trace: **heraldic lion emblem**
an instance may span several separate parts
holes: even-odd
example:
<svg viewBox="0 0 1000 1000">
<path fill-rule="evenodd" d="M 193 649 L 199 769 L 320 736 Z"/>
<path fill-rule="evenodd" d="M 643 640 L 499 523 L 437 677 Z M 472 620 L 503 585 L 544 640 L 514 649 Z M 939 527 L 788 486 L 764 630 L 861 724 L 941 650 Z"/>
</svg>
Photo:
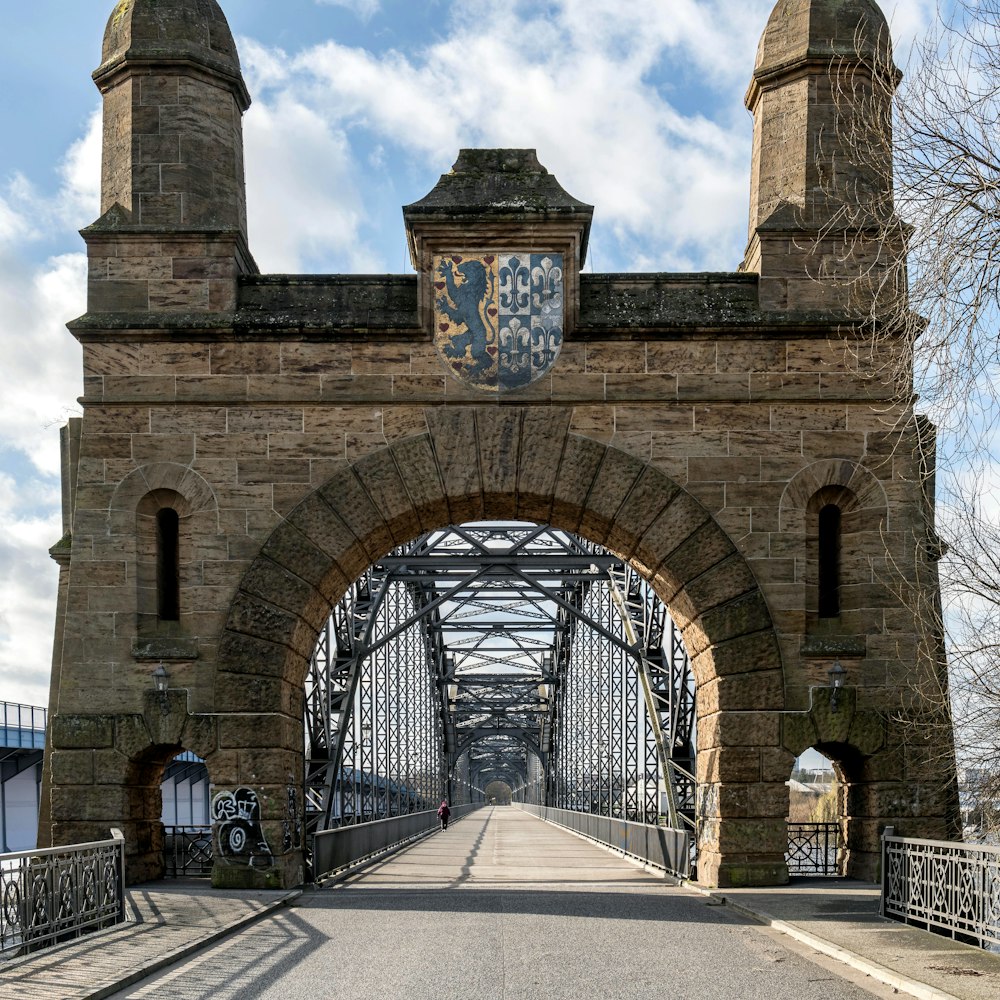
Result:
<svg viewBox="0 0 1000 1000">
<path fill-rule="evenodd" d="M 561 347 L 563 332 L 563 259 L 560 253 L 479 253 L 434 256 L 434 342 L 447 367 L 457 378 L 482 391 L 503 392 L 519 389 L 542 377 L 553 365 Z"/>
</svg>

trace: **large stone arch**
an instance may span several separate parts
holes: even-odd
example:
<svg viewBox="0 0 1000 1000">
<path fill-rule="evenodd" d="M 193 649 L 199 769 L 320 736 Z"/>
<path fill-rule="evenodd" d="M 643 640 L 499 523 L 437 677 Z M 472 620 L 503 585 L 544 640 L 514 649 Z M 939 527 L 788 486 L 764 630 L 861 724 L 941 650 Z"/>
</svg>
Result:
<svg viewBox="0 0 1000 1000">
<path fill-rule="evenodd" d="M 373 561 L 422 532 L 469 520 L 511 518 L 544 522 L 580 534 L 633 562 L 668 605 L 686 640 L 699 690 L 699 776 L 702 790 L 701 879 L 720 884 L 781 881 L 784 877 L 786 774 L 772 762 L 781 757 L 779 720 L 784 697 L 781 657 L 769 610 L 752 571 L 730 537 L 700 502 L 656 467 L 608 445 L 571 431 L 568 408 L 465 407 L 427 411 L 427 432 L 405 438 L 338 471 L 326 484 L 309 494 L 271 534 L 243 576 L 221 635 L 214 679 L 215 711 L 233 716 L 244 756 L 254 752 L 258 783 L 275 785 L 267 799 L 281 800 L 280 786 L 294 780 L 301 747 L 301 694 L 308 662 L 331 605 Z"/>
</svg>

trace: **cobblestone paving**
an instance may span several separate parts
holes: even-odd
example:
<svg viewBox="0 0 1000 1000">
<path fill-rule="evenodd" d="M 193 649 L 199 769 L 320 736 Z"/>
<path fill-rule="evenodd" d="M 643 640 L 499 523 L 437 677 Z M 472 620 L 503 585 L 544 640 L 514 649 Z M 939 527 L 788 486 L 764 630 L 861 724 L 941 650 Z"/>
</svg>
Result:
<svg viewBox="0 0 1000 1000">
<path fill-rule="evenodd" d="M 98 1000 L 147 975 L 297 896 L 298 892 L 241 892 L 210 889 L 205 881 L 182 881 L 135 887 L 129 891 L 130 921 L 118 928 L 85 937 L 76 942 L 0 965 L 0 1000 Z"/>
</svg>

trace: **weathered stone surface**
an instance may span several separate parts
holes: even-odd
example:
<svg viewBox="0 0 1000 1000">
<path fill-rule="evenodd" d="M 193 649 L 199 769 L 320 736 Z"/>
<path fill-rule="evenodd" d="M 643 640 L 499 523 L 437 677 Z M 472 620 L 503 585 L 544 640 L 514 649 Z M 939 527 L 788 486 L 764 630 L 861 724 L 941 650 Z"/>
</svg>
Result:
<svg viewBox="0 0 1000 1000">
<path fill-rule="evenodd" d="M 680 492 L 662 512 L 643 536 L 634 553 L 635 558 L 652 573 L 660 568 L 671 554 L 702 525 L 707 523 L 709 515 L 701 505 L 688 493 Z"/>
<path fill-rule="evenodd" d="M 444 526 L 449 520 L 447 503 L 431 446 L 426 435 L 396 443 L 391 449 L 405 489 L 411 500 L 422 530 Z"/>
<path fill-rule="evenodd" d="M 874 341 L 853 322 L 873 305 L 851 300 L 897 248 L 883 241 L 877 260 L 834 222 L 856 192 L 887 197 L 847 155 L 831 93 L 829 41 L 849 63 L 876 44 L 850 21 L 805 16 L 813 0 L 797 0 L 770 20 L 748 97 L 755 118 L 750 239 L 740 274 L 583 274 L 591 209 L 567 195 L 529 150 L 468 151 L 430 196 L 406 210 L 416 276 L 259 276 L 247 242 L 240 117 L 248 102 L 232 37 L 217 5 L 136 2 L 111 23 L 97 80 L 105 102 L 101 219 L 88 228 L 88 312 L 70 327 L 83 346 L 84 412 L 64 437 L 64 540 L 52 549 L 61 571 L 49 756 L 43 793 L 43 825 L 58 843 L 126 829 L 130 878 L 157 874 L 161 863 L 156 770 L 182 745 L 207 758 L 211 780 L 221 788 L 250 783 L 266 796 L 265 833 L 281 839 L 281 798 L 301 776 L 303 682 L 317 636 L 331 605 L 374 560 L 424 531 L 482 518 L 524 519 L 578 532 L 626 556 L 670 606 L 693 662 L 698 692 L 702 880 L 730 886 L 784 881 L 785 787 L 793 755 L 811 746 L 825 747 L 851 782 L 846 854 L 852 874 L 875 871 L 879 821 L 890 818 L 916 833 L 946 835 L 954 769 L 913 740 L 901 696 L 927 629 L 878 578 L 888 559 L 916 577 L 912 537 L 933 537 L 919 473 L 931 435 L 894 387 L 865 377 Z M 479 252 L 496 244 L 564 253 L 565 338 L 552 369 L 520 392 L 487 396 L 447 373 L 432 343 L 430 255 Z M 158 620 L 155 513 L 167 505 L 181 518 L 180 616 Z M 818 617 L 818 510 L 831 502 L 841 507 L 840 616 Z M 216 881 L 242 885 L 286 884 L 302 876 L 297 847 L 265 871 L 219 865 Z M 834 656 L 848 664 L 848 679 L 834 712 L 826 676 Z M 160 699 L 149 682 L 152 665 L 166 661 L 172 688 Z"/>
<path fill-rule="evenodd" d="M 278 643 L 228 630 L 220 640 L 219 657 L 230 671 L 256 676 L 280 678 L 284 674 L 288 655 L 288 648 Z"/>
<path fill-rule="evenodd" d="M 529 409 L 524 413 L 522 425 L 522 441 L 517 483 L 519 516 L 547 522 L 551 517 L 555 484 L 558 473 L 563 443 L 568 432 L 572 411 L 563 408 L 555 409 Z"/>
<path fill-rule="evenodd" d="M 630 489 L 627 496 L 614 517 L 606 541 L 607 546 L 626 556 L 631 554 L 652 523 L 661 515 L 667 506 L 680 493 L 680 488 L 652 467 L 646 466 L 638 479 Z"/>
<path fill-rule="evenodd" d="M 92 785 L 95 781 L 95 754 L 103 752 L 88 749 L 78 750 L 53 750 L 50 756 L 50 762 L 52 781 L 58 785 Z M 121 769 L 117 776 L 121 777 Z"/>
<path fill-rule="evenodd" d="M 333 561 L 290 523 L 286 522 L 273 533 L 261 551 L 279 565 L 283 566 L 317 588 L 334 566 Z"/>
<path fill-rule="evenodd" d="M 580 532 L 597 542 L 604 542 L 625 500 L 647 467 L 642 462 L 617 450 L 608 449 L 605 455 L 586 500 L 586 508 L 580 523 Z"/>
<path fill-rule="evenodd" d="M 475 415 L 478 438 L 479 461 L 482 472 L 482 486 L 485 506 L 494 518 L 508 518 L 514 516 L 517 504 L 517 484 L 520 455 L 522 414 L 520 409 L 496 409 L 480 408 Z"/>
<path fill-rule="evenodd" d="M 68 750 L 75 749 L 99 749 L 112 747 L 114 743 L 114 716 L 105 715 L 85 716 L 77 715 L 55 714 L 50 722 L 51 745 L 55 748 Z"/>
<path fill-rule="evenodd" d="M 477 461 L 471 460 L 477 453 L 475 411 L 463 408 L 449 409 L 438 408 L 426 414 L 437 464 L 448 501 L 450 519 L 454 523 L 481 517 L 483 512 Z"/>
<path fill-rule="evenodd" d="M 571 531 L 578 530 L 583 509 L 606 451 L 600 443 L 570 435 L 566 440 L 556 481 L 553 488 L 552 519 L 554 523 Z"/>
</svg>

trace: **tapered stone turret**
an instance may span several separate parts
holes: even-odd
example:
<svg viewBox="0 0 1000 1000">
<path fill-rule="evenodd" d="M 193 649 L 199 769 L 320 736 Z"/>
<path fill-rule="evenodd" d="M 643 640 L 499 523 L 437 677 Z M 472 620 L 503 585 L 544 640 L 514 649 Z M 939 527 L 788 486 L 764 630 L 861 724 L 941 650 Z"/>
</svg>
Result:
<svg viewBox="0 0 1000 1000">
<path fill-rule="evenodd" d="M 776 309 L 857 308 L 868 311 L 865 295 L 880 294 L 902 248 L 898 240 L 886 255 L 885 232 L 893 230 L 891 100 L 898 79 L 887 21 L 874 0 L 778 0 L 761 39 L 746 104 L 754 118 L 749 241 L 742 269 L 761 273 L 761 305 Z"/>
<path fill-rule="evenodd" d="M 231 31 L 217 0 L 121 0 L 112 12 L 105 32 L 101 65 L 93 76 L 104 98 L 102 182 L 102 218 L 85 232 L 91 252 L 90 313 L 124 312 L 215 311 L 232 309 L 235 301 L 234 278 L 237 273 L 255 270 L 247 246 L 246 205 L 241 117 L 250 103 Z"/>
</svg>

